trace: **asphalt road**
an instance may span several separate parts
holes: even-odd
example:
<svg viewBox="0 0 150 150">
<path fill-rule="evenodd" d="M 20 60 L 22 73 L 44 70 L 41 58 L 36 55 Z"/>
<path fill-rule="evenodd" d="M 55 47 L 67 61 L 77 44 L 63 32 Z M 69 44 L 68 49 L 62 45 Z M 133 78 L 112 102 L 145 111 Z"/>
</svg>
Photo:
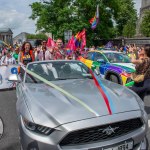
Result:
<svg viewBox="0 0 150 150">
<path fill-rule="evenodd" d="M 17 124 L 16 109 L 15 111 L 16 98 L 15 91 L 5 91 L 1 92 L 0 93 L 0 124 L 1 122 L 1 118 L 2 118 L 4 125 L 4 132 L 2 138 L 0 140 L 0 150 L 20 150 L 19 133 Z M 145 110 L 147 111 L 149 119 L 150 119 L 150 100 L 150 96 L 145 98 Z M 150 144 L 150 129 L 147 134 L 148 140 Z M 149 121 L 149 128 L 150 126 L 150 120 Z M 3 129 L 0 129 L 0 133 L 2 130 Z"/>
<path fill-rule="evenodd" d="M 16 112 L 15 108 L 16 102 L 16 98 L 15 91 L 5 91 L 1 92 L 0 93 L 0 117 L 2 118 L 4 125 L 4 132 L 1 139 L 0 140 L 0 150 L 20 150 L 19 135 L 18 127 L 17 122 Z"/>
</svg>

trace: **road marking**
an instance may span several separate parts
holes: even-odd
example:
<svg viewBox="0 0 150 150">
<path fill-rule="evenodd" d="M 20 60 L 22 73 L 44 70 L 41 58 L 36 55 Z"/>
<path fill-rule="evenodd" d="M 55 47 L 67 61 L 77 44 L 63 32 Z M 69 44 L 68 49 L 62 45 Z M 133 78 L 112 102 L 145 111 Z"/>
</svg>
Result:
<svg viewBox="0 0 150 150">
<path fill-rule="evenodd" d="M 3 123 L 1 119 L 0 120 L 0 139 L 2 137 L 4 129 Z"/>
</svg>

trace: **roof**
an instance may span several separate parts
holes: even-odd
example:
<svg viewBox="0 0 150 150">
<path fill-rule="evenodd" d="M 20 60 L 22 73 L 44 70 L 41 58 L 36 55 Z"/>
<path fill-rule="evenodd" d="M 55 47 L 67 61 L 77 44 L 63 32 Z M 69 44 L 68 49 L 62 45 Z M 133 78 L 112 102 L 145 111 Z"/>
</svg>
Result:
<svg viewBox="0 0 150 150">
<path fill-rule="evenodd" d="M 25 32 L 21 32 L 21 33 L 17 35 L 12 39 L 15 39 L 19 37 L 20 35 L 22 37 L 23 34 L 25 36 L 29 34 L 30 33 Z"/>
<path fill-rule="evenodd" d="M 0 28 L 0 33 L 9 33 L 13 34 L 12 30 L 9 28 Z"/>
</svg>

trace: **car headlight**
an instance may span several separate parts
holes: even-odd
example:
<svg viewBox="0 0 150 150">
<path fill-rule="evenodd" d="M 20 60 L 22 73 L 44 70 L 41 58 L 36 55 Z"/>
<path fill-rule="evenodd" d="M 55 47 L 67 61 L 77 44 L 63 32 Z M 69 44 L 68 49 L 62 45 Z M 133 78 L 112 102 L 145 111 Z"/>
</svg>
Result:
<svg viewBox="0 0 150 150">
<path fill-rule="evenodd" d="M 54 129 L 40 125 L 34 123 L 27 120 L 28 119 L 23 118 L 23 122 L 26 128 L 31 131 L 35 132 L 39 134 L 47 135 L 51 134 L 54 130 Z"/>
</svg>

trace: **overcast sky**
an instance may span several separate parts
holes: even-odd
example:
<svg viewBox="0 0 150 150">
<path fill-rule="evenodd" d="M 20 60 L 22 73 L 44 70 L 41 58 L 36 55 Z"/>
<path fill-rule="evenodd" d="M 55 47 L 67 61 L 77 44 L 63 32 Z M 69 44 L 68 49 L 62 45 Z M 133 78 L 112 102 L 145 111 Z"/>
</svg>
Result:
<svg viewBox="0 0 150 150">
<path fill-rule="evenodd" d="M 28 18 L 31 14 L 31 9 L 28 5 L 36 1 L 40 1 L 38 0 L 0 0 L 0 28 L 11 28 L 15 36 L 20 33 L 22 32 L 35 33 L 36 28 L 35 26 L 35 22 Z M 141 0 L 134 0 L 135 2 L 135 6 L 138 11 L 138 13 L 141 5 Z"/>
</svg>

